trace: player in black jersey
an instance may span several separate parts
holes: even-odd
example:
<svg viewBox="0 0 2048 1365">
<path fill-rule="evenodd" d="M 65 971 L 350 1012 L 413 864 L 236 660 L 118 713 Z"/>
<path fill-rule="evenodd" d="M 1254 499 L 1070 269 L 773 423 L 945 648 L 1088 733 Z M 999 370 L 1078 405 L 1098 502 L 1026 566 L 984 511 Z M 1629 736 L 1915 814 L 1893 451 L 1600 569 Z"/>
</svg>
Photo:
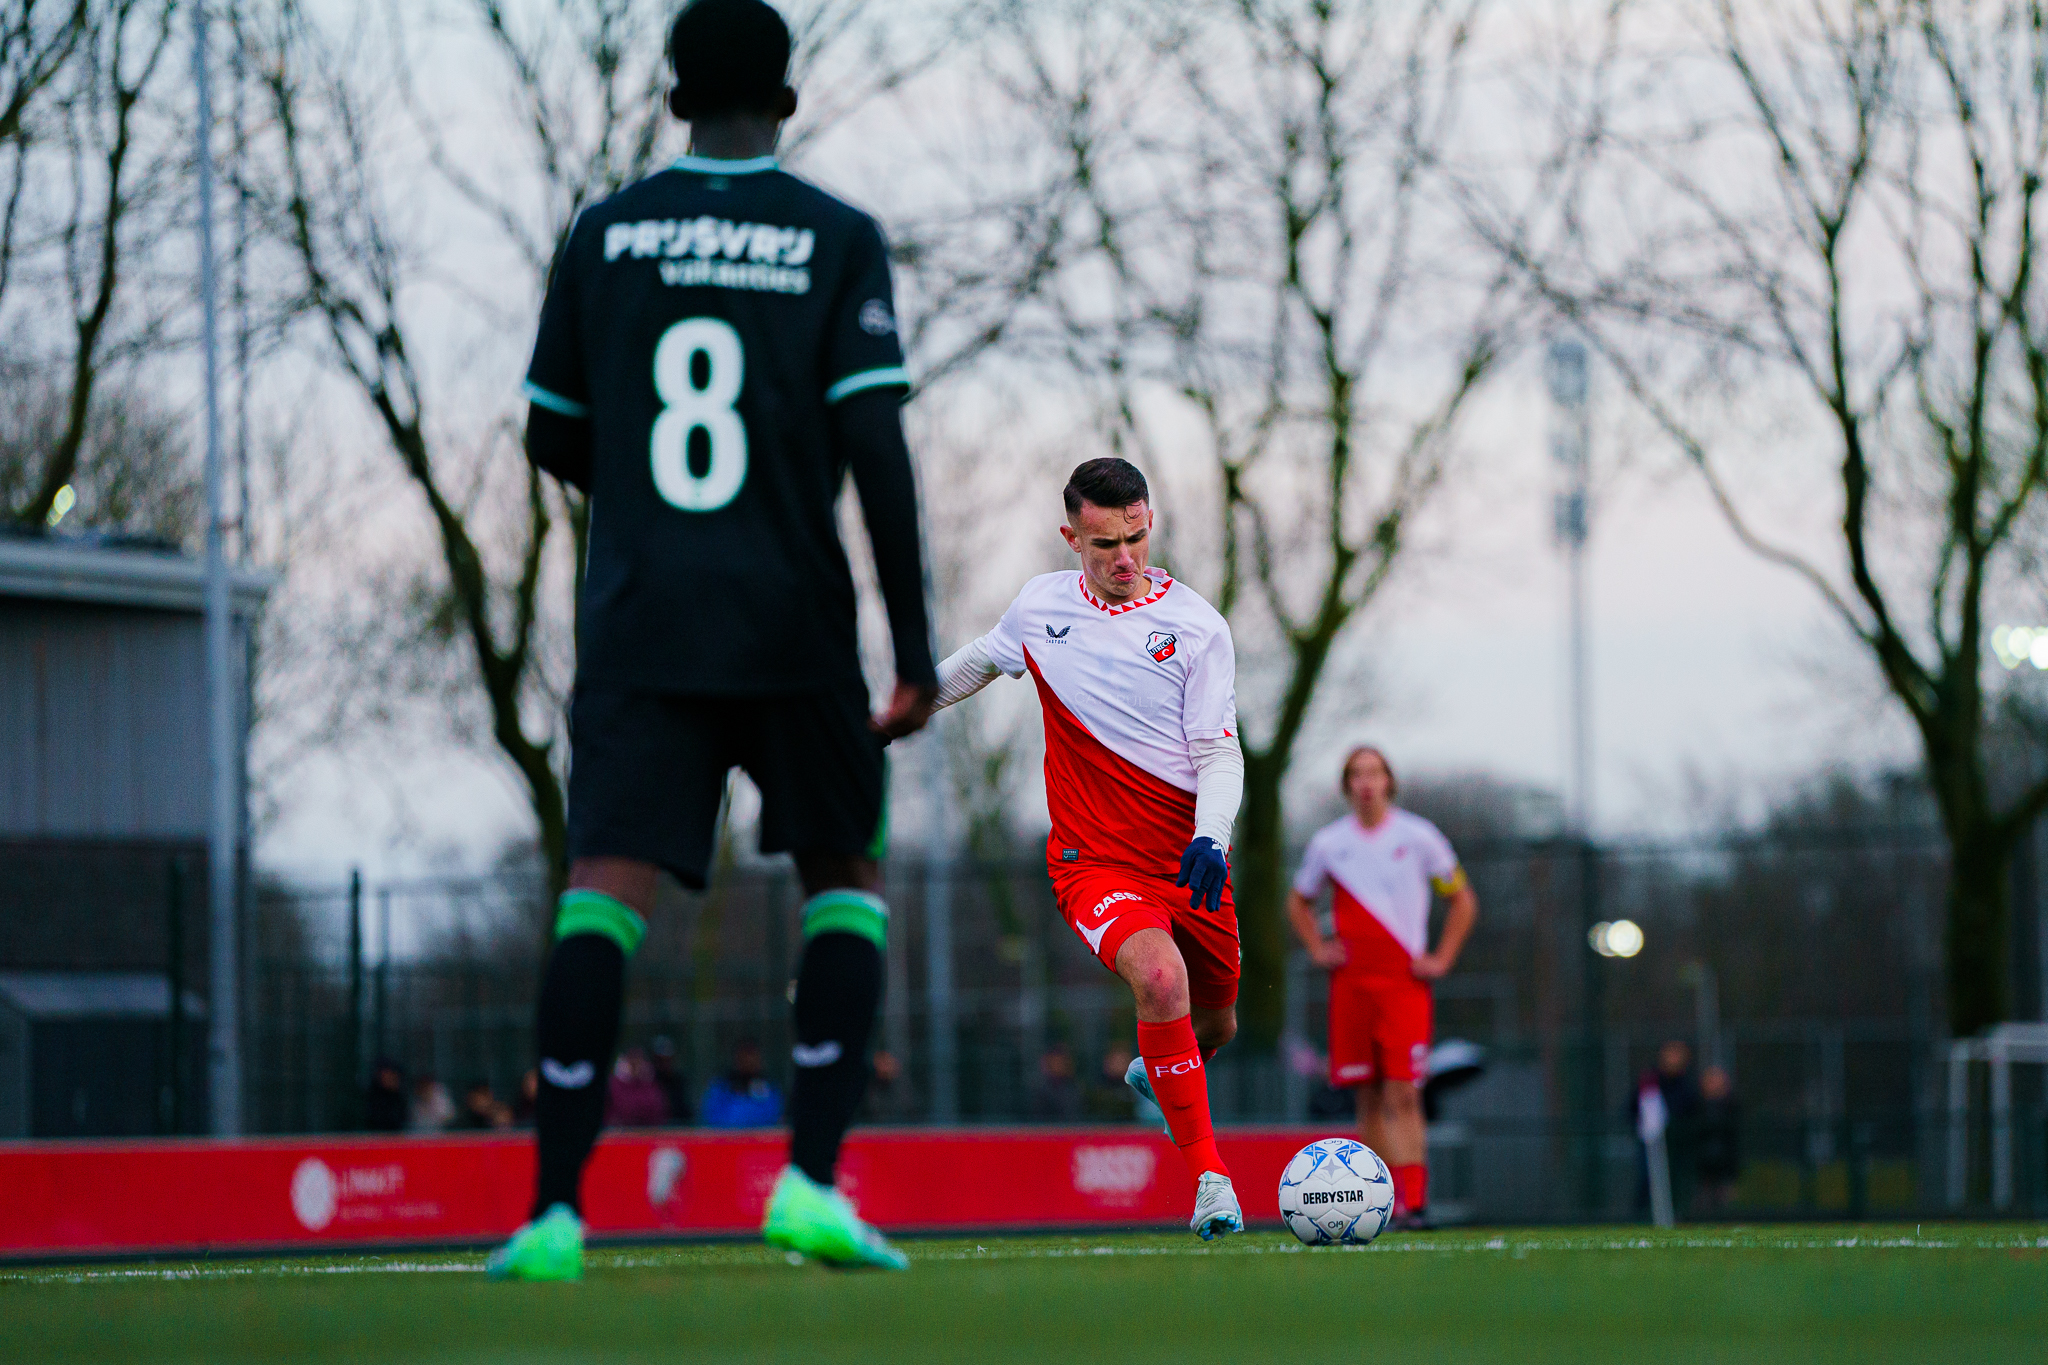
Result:
<svg viewBox="0 0 2048 1365">
<path fill-rule="evenodd" d="M 528 453 L 538 466 L 589 492 L 592 513 L 570 726 L 569 842 L 572 866 L 539 1005 L 538 1179 L 532 1219 L 490 1261 L 494 1273 L 532 1280 L 580 1276 L 580 1173 L 601 1126 L 605 1085 L 618 1039 L 625 963 L 641 939 L 659 868 L 703 888 L 728 771 L 743 766 L 763 792 L 762 850 L 793 852 L 807 896 L 794 1011 L 791 1165 L 781 1175 L 763 1221 L 770 1242 L 832 1263 L 901 1266 L 904 1260 L 832 1188 L 838 1148 L 867 1085 L 867 1043 L 880 995 L 888 912 L 879 896 L 884 744 L 923 726 L 936 692 L 914 484 L 898 410 L 907 387 L 883 237 L 871 218 L 777 167 L 778 126 L 795 111 L 788 28 L 762 0 L 692 0 L 671 29 L 672 111 L 691 125 L 690 155 L 581 214 L 552 274 L 528 379 Z M 887 711 L 870 720 L 857 649 L 854 587 L 834 519 L 834 502 L 850 471 L 861 499 L 893 634 L 897 682 Z"/>
</svg>

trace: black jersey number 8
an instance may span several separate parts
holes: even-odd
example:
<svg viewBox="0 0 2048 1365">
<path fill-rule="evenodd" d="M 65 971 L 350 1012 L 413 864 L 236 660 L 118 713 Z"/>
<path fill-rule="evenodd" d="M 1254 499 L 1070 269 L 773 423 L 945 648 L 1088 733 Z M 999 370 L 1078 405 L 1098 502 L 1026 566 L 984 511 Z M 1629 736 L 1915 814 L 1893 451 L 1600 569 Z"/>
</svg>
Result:
<svg viewBox="0 0 2048 1365">
<path fill-rule="evenodd" d="M 653 480 L 663 499 L 682 511 L 713 512 L 730 504 L 743 487 L 748 470 L 748 440 L 745 424 L 734 406 L 743 386 L 744 354 L 740 337 L 729 324 L 717 318 L 701 317 L 678 321 L 664 332 L 654 351 L 652 380 L 663 407 L 651 428 L 650 445 Z M 702 477 L 690 472 L 689 450 L 691 434 L 700 429 L 707 433 L 709 462 Z M 705 384 L 698 388 L 692 374 L 698 354 L 706 356 Z"/>
</svg>

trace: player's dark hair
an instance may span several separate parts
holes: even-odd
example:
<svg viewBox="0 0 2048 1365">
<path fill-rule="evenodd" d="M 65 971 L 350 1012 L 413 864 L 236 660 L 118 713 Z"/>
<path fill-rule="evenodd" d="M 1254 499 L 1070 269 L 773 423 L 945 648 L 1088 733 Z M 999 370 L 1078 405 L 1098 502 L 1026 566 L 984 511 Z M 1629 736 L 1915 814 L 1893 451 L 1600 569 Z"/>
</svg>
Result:
<svg viewBox="0 0 2048 1365">
<path fill-rule="evenodd" d="M 1394 770 L 1384 751 L 1374 745 L 1359 745 L 1352 748 L 1346 756 L 1340 771 L 1340 794 L 1350 800 L 1349 784 L 1353 765 L 1358 758 L 1369 754 L 1379 759 L 1388 777 L 1388 791 L 1390 799 L 1398 795 L 1399 782 Z"/>
<path fill-rule="evenodd" d="M 1116 457 L 1103 457 L 1084 462 L 1074 470 L 1063 491 L 1065 510 L 1070 519 L 1077 516 L 1084 502 L 1105 508 L 1119 509 L 1150 500 L 1148 484 L 1142 473 L 1127 461 Z"/>
<path fill-rule="evenodd" d="M 669 103 L 679 118 L 690 120 L 732 113 L 768 113 L 774 110 L 786 86 L 792 43 L 787 25 L 774 8 L 760 0 L 693 0 L 680 11 L 670 31 L 668 50 L 677 85 Z"/>
</svg>

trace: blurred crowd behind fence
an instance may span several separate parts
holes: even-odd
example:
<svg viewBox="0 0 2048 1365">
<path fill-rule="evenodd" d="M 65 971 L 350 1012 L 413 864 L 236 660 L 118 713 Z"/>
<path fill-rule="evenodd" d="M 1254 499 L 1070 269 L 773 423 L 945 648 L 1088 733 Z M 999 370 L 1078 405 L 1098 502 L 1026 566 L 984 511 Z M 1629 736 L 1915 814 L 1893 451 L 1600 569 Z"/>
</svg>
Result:
<svg viewBox="0 0 2048 1365">
<path fill-rule="evenodd" d="M 1940 960 L 1943 853 L 1933 830 L 1895 827 L 1594 847 L 1567 840 L 1467 843 L 1463 852 L 1484 909 L 1459 971 L 1438 986 L 1437 1036 L 1468 1039 L 1488 1050 L 1487 1074 L 1445 1100 L 1438 1118 L 1437 1194 L 1446 1205 L 1489 1220 L 1636 1216 L 1646 1196 L 1631 1106 L 1661 1044 L 1675 1038 L 1733 1077 L 1741 1171 L 1719 1208 L 1754 1215 L 1899 1214 L 1945 1208 L 1948 1119 Z M 537 877 L 513 876 L 327 887 L 262 886 L 253 918 L 247 1026 L 251 1126 L 274 1133 L 359 1128 L 366 1071 L 377 1056 L 465 1090 L 481 1081 L 509 1099 L 532 1062 L 532 1009 L 547 911 Z M 1134 1032 L 1128 997 L 1063 927 L 1039 861 L 971 864 L 901 859 L 887 866 L 889 986 L 876 1044 L 899 1064 L 869 1108 L 879 1122 L 988 1124 L 1071 1115 L 1046 1088 L 1094 1080 Z M 774 1069 L 789 1050 L 788 999 L 801 893 L 782 865 L 729 863 L 706 895 L 668 890 L 632 968 L 623 1047 L 671 1039 L 687 1083 L 702 1091 L 738 1043 L 757 1041 Z M 1277 1048 L 1230 1047 L 1212 1065 L 1212 1095 L 1219 1122 L 1343 1121 L 1348 1101 L 1321 1083 L 1324 981 L 1298 954 L 1287 977 L 1287 1035 Z M 2037 1075 L 2015 1080 L 2015 1211 L 2048 1212 L 2048 1098 Z M 2039 900 L 2031 871 L 2016 897 L 2015 962 L 2040 962 Z M 1632 958 L 1602 957 L 1588 945 L 1593 924 L 1626 918 L 1643 928 L 1644 948 Z M 1990 1189 L 1982 1119 L 1972 1125 L 1968 1195 L 1979 1203 Z M 2022 1012 L 2040 1014 L 2040 972 L 2018 971 Z"/>
</svg>

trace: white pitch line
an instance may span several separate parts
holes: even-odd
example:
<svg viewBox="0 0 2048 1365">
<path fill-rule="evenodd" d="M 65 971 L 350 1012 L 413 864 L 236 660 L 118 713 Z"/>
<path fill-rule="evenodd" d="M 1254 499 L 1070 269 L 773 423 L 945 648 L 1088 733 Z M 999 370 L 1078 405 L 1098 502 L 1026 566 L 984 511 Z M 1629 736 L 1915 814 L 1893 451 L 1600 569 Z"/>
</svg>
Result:
<svg viewBox="0 0 2048 1365">
<path fill-rule="evenodd" d="M 1512 1239 L 1496 1236 L 1485 1241 L 1405 1240 L 1366 1247 L 1318 1248 L 1342 1253 L 1409 1254 L 1507 1253 L 1518 1259 L 1535 1252 L 1702 1250 L 1809 1251 L 1904 1249 L 1984 1251 L 2048 1249 L 2048 1236 L 1943 1240 L 1920 1237 L 1770 1238 L 1695 1237 L 1680 1239 Z M 54 1273 L 0 1272 L 0 1284 L 71 1284 L 199 1281 L 327 1275 L 474 1274 L 483 1272 L 481 1261 L 430 1261 L 408 1260 L 267 1265 L 227 1264 L 81 1269 Z M 1271 1245 L 1243 1242 L 1221 1245 L 1091 1246 L 1012 1249 L 940 1251 L 912 1245 L 912 1260 L 928 1262 L 985 1262 L 1100 1257 L 1169 1257 L 1297 1255 L 1310 1249 L 1294 1242 Z M 726 1268 L 717 1262 L 694 1262 L 671 1255 L 613 1255 L 597 1250 L 592 1263 L 600 1268 Z M 730 1265 L 771 1264 L 766 1260 Z"/>
</svg>

